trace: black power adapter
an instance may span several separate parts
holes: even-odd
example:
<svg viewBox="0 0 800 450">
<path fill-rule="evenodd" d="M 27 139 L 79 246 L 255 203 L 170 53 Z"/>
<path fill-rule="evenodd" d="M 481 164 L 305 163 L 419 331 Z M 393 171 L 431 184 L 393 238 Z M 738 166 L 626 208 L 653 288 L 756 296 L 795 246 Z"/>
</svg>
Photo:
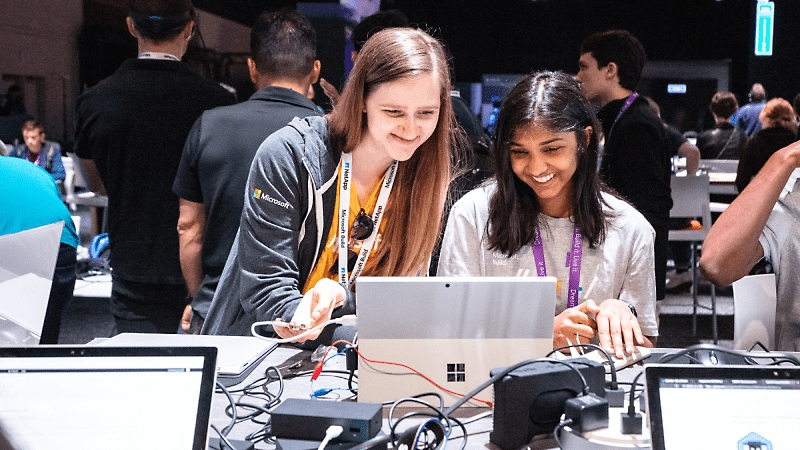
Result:
<svg viewBox="0 0 800 450">
<path fill-rule="evenodd" d="M 607 400 L 592 393 L 567 400 L 564 407 L 565 420 L 572 420 L 571 428 L 576 432 L 581 433 L 603 428 L 607 428 L 609 423 L 609 405 Z"/>
<path fill-rule="evenodd" d="M 335 441 L 340 442 L 363 442 L 375 436 L 380 432 L 382 425 L 382 405 L 378 404 L 302 399 L 290 399 L 285 400 L 272 410 L 271 416 L 272 432 L 275 437 L 288 439 L 301 440 L 321 441 L 325 438 L 327 429 L 332 425 L 342 426 L 343 431 Z"/>
<path fill-rule="evenodd" d="M 574 371 L 579 371 L 591 392 L 603 393 L 605 384 L 605 370 L 602 364 L 586 359 L 571 359 L 568 364 L 559 361 L 543 360 L 515 369 L 494 383 L 495 396 L 493 430 L 490 435 L 490 442 L 502 449 L 516 449 L 527 444 L 536 435 L 552 433 L 565 411 L 565 402 L 585 392 L 584 382 Z M 501 370 L 494 369 L 492 375 Z"/>
</svg>

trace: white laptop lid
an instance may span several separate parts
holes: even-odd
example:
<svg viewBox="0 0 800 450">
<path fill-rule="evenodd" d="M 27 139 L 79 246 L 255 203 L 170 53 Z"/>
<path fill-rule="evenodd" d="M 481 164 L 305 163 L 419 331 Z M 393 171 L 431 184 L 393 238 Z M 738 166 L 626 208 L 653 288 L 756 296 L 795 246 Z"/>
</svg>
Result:
<svg viewBox="0 0 800 450">
<path fill-rule="evenodd" d="M 358 339 L 359 352 L 364 356 L 359 361 L 358 400 L 364 402 L 383 402 L 431 391 L 443 393 L 447 404 L 453 404 L 460 396 L 447 393 L 405 368 L 386 364 L 369 363 L 365 359 L 404 364 L 420 372 L 448 390 L 464 395 L 488 379 L 491 369 L 546 355 L 552 349 L 553 321 L 555 306 L 556 278 L 549 277 L 359 277 L 357 285 Z M 475 396 L 483 400 L 491 400 L 491 387 Z"/>
<path fill-rule="evenodd" d="M 35 345 L 39 343 L 43 325 L 64 222 L 60 221 L 56 223 L 16 233 L 0 236 L 0 345 Z"/>
<path fill-rule="evenodd" d="M 708 450 L 726 449 L 763 450 L 797 448 L 797 425 L 800 421 L 800 368 L 781 366 L 709 366 L 691 364 L 687 365 L 645 365 L 645 372 L 648 412 L 653 450 L 703 449 Z"/>
<path fill-rule="evenodd" d="M 215 379 L 216 347 L 146 348 L 94 347 L 43 347 L 0 348 L 0 419 L 7 432 L 20 448 L 29 450 L 76 449 L 206 449 L 209 418 Z"/>
</svg>

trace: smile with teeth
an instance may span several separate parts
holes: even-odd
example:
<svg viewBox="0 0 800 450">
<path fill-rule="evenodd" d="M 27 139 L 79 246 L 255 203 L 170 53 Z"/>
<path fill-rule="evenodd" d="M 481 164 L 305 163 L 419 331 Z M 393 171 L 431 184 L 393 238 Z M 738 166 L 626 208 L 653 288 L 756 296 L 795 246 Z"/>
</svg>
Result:
<svg viewBox="0 0 800 450">
<path fill-rule="evenodd" d="M 550 180 L 555 176 L 555 172 L 545 176 L 540 177 L 532 176 L 532 177 L 536 182 L 541 183 L 545 183 Z"/>
</svg>

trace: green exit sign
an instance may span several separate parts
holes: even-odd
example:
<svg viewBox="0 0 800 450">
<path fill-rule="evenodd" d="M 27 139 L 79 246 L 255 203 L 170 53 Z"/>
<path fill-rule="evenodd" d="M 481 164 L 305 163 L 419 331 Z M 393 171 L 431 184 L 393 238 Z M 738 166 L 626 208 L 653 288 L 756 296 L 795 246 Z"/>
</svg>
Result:
<svg viewBox="0 0 800 450">
<path fill-rule="evenodd" d="M 771 1 L 763 1 L 759 0 L 757 4 L 756 15 L 755 52 L 755 56 L 771 56 L 773 52 L 774 11 L 774 3 Z"/>
</svg>

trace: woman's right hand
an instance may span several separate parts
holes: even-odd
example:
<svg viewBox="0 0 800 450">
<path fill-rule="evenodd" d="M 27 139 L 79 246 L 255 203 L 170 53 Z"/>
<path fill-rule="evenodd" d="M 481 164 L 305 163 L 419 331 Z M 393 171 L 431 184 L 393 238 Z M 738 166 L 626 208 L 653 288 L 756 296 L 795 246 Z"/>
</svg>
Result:
<svg viewBox="0 0 800 450">
<path fill-rule="evenodd" d="M 332 312 L 335 308 L 344 304 L 346 297 L 345 289 L 338 283 L 327 278 L 323 278 L 317 282 L 313 288 L 306 293 L 300 302 L 288 327 L 278 326 L 274 327 L 275 332 L 282 338 L 291 338 L 299 335 L 331 319 Z M 316 339 L 325 327 L 321 327 L 297 342 Z"/>
<path fill-rule="evenodd" d="M 588 343 L 595 335 L 595 331 L 597 327 L 595 320 L 589 316 L 588 312 L 593 312 L 597 307 L 593 300 L 589 300 L 572 308 L 568 308 L 554 318 L 553 348 L 563 347 L 569 345 L 568 340 L 573 344 L 580 343 Z"/>
</svg>

